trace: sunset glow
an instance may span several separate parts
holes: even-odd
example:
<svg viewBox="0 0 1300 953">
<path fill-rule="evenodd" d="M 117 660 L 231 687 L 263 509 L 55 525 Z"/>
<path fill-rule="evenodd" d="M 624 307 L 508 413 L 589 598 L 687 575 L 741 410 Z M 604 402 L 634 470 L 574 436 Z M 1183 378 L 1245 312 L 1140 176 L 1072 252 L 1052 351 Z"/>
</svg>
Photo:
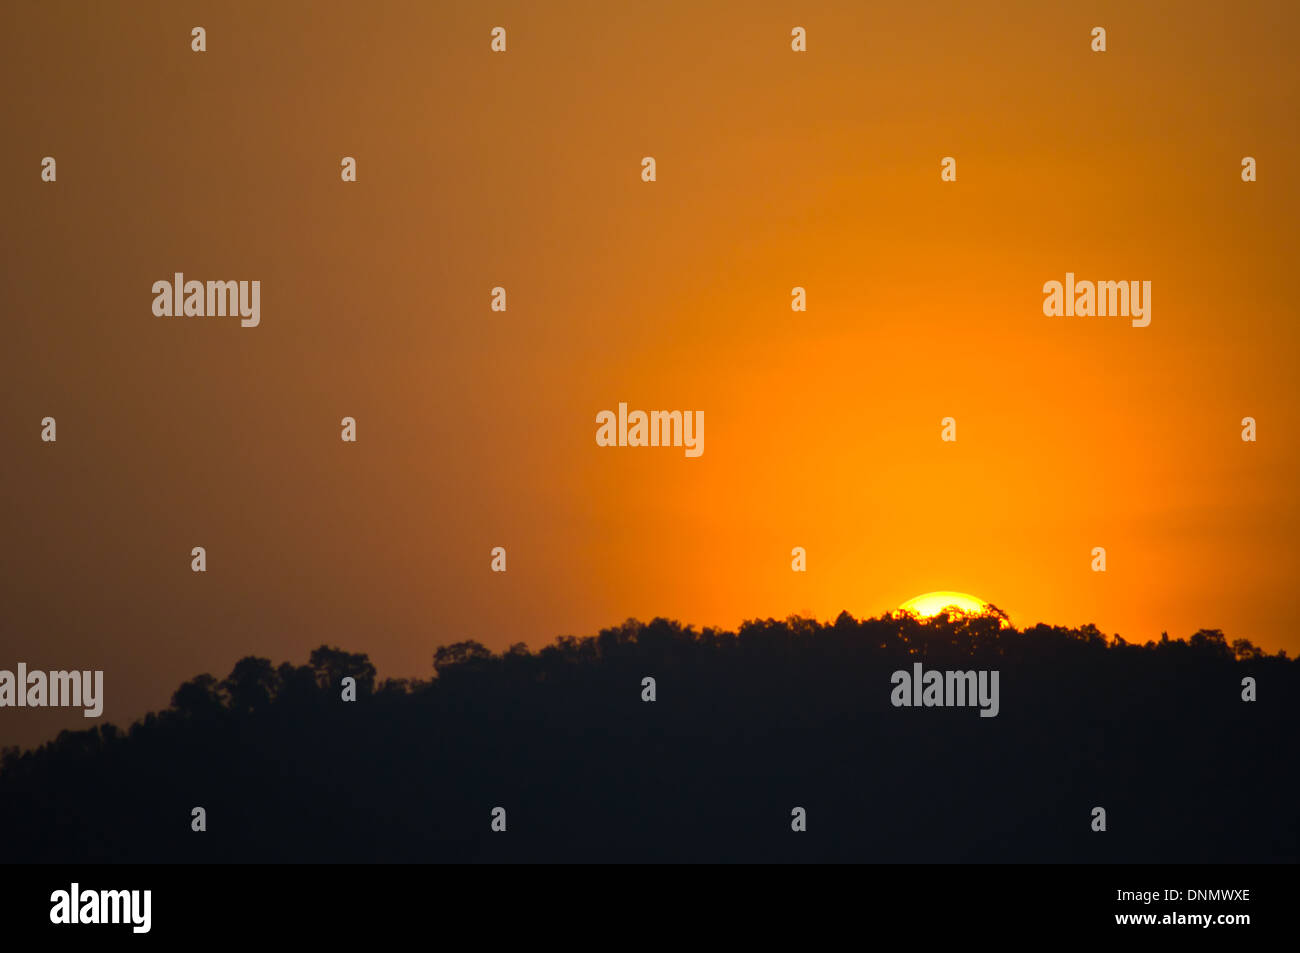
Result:
<svg viewBox="0 0 1300 953">
<path fill-rule="evenodd" d="M 970 594 L 946 590 L 940 590 L 919 595 L 900 605 L 900 611 L 907 612 L 923 618 L 930 618 L 936 616 L 949 609 L 955 609 L 965 613 L 977 614 L 986 610 L 990 604 Z"/>
<path fill-rule="evenodd" d="M 122 723 L 168 704 L 177 683 L 245 656 L 296 660 L 324 640 L 366 653 L 385 676 L 427 679 L 436 645 L 474 639 L 495 653 L 658 616 L 705 628 L 800 613 L 819 619 L 988 605 L 955 584 L 1013 607 L 1016 625 L 1089 623 L 1134 643 L 1211 628 L 1300 655 L 1300 629 L 1290 616 L 1300 561 L 1294 271 L 1299 184 L 1294 49 L 1300 6 L 1278 3 L 1264 16 L 1239 16 L 1214 3 L 1156 4 L 1110 4 L 1112 48 L 1093 53 L 1090 17 L 1047 3 L 897 5 L 791 4 L 526 4 L 496 5 L 396 3 L 361 36 L 351 12 L 314 4 L 308 34 L 299 4 L 214 4 L 208 53 L 191 51 L 188 19 L 133 20 L 130 5 L 21 4 L 1 39 L 6 109 L 6 340 L 0 351 L 5 631 L 32 670 L 107 670 L 104 718 Z M 0 724 L 0 748 L 84 727 L 82 714 L 23 706 Z M 248 317 L 186 307 L 188 281 L 246 289 Z M 510 52 L 491 52 L 489 28 L 509 27 Z M 808 52 L 790 49 L 794 25 L 808 27 Z M 58 181 L 41 181 L 45 154 L 58 159 Z M 1259 181 L 1243 181 L 1243 157 L 1258 158 Z"/>
</svg>

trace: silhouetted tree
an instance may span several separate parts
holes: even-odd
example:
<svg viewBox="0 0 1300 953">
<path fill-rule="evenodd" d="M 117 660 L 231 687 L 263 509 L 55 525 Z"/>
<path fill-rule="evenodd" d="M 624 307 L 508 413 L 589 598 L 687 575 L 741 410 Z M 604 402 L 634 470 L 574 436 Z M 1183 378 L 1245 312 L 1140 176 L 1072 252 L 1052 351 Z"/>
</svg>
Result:
<svg viewBox="0 0 1300 953">
<path fill-rule="evenodd" d="M 338 690 L 343 677 L 353 677 L 356 681 L 358 697 L 367 696 L 373 693 L 376 674 L 376 670 L 365 654 L 348 652 L 323 645 L 312 651 L 309 662 L 319 688 L 323 691 Z"/>
<path fill-rule="evenodd" d="M 179 686 L 172 698 L 172 706 L 182 717 L 209 720 L 223 710 L 224 703 L 217 680 L 211 674 L 202 674 Z"/>
<path fill-rule="evenodd" d="M 1189 643 L 1192 650 L 1204 655 L 1228 659 L 1234 657 L 1234 653 L 1227 643 L 1223 632 L 1216 629 L 1201 629 L 1191 636 Z"/>
<path fill-rule="evenodd" d="M 279 677 L 270 659 L 248 656 L 238 661 L 227 678 L 220 684 L 229 699 L 230 710 L 240 713 L 251 713 L 263 710 L 274 700 L 279 688 Z"/>
<path fill-rule="evenodd" d="M 474 669 L 482 669 L 482 664 L 493 658 L 493 653 L 479 642 L 470 640 L 439 647 L 434 654 L 434 667 L 439 675 L 454 667 L 464 666 Z"/>
</svg>

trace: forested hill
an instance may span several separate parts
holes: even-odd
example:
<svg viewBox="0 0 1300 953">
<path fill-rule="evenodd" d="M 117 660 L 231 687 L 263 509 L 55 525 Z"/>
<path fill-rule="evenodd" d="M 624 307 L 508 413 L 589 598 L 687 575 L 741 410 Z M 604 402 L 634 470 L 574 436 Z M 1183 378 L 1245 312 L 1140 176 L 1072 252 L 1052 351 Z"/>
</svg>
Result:
<svg viewBox="0 0 1300 953">
<path fill-rule="evenodd" d="M 748 622 L 734 632 L 632 620 L 588 638 L 564 637 L 535 653 L 520 644 L 499 655 L 472 641 L 437 647 L 429 680 L 380 679 L 366 655 L 321 646 L 303 666 L 244 657 L 225 678 L 200 675 L 177 688 L 170 707 L 122 730 L 110 724 L 62 735 L 35 751 L 6 750 L 0 772 L 0 841 L 5 861 L 145 862 L 158 861 L 995 861 L 1296 862 L 1300 665 L 1209 629 L 1183 639 L 1129 643 L 1088 626 L 1015 629 L 994 613 L 923 621 L 904 615 L 823 623 L 800 618 Z"/>
</svg>

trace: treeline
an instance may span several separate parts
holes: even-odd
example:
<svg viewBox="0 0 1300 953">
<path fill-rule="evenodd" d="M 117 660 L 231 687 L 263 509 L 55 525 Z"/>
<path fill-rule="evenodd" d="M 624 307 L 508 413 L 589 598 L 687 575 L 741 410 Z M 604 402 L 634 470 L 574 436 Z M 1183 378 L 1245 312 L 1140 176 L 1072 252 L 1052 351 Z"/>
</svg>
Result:
<svg viewBox="0 0 1300 953">
<path fill-rule="evenodd" d="M 1095 626 L 1013 628 L 996 610 L 969 616 L 760 620 L 731 631 L 633 620 L 586 638 L 563 637 L 534 653 L 519 643 L 497 655 L 473 640 L 438 647 L 431 679 L 380 679 L 366 655 L 322 645 L 301 665 L 244 657 L 224 679 L 202 674 L 178 687 L 169 707 L 122 730 L 110 724 L 62 735 L 34 751 L 6 750 L 0 760 L 0 840 L 10 861 L 471 861 L 475 860 L 1234 861 L 1296 861 L 1297 736 L 1300 665 L 1214 630 L 1138 644 L 1103 635 Z M 892 673 L 920 661 L 927 669 L 998 670 L 1000 714 L 982 719 L 973 708 L 898 708 L 890 703 Z M 490 829 L 495 807 L 505 808 L 506 831 Z M 807 831 L 790 829 L 795 807 L 807 814 Z M 193 808 L 203 807 L 207 830 L 192 830 Z M 1096 806 L 1106 810 L 1106 831 L 1093 830 Z"/>
</svg>

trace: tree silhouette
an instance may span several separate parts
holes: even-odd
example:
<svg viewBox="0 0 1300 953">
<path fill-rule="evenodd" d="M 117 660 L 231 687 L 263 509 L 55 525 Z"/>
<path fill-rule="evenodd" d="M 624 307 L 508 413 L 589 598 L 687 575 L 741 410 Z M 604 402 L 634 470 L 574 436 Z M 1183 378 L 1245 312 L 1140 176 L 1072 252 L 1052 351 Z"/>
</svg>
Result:
<svg viewBox="0 0 1300 953">
<path fill-rule="evenodd" d="M 122 732 L 110 724 L 62 734 L 35 750 L 5 749 L 0 757 L 0 841 L 13 862 L 234 861 L 702 860 L 1296 862 L 1300 665 L 1215 629 L 1138 644 L 1088 625 L 1015 627 L 993 609 L 923 620 L 901 612 L 861 621 L 844 612 L 828 624 L 801 617 L 747 620 L 735 631 L 631 619 L 587 637 L 562 636 L 535 653 L 519 642 L 499 655 L 472 639 L 436 647 L 431 679 L 378 679 L 369 657 L 322 644 L 302 666 L 247 655 L 222 679 L 200 674 L 178 687 L 167 710 L 147 715 Z M 1002 695 L 997 718 L 981 718 L 973 709 L 893 707 L 890 674 L 920 663 L 926 670 L 998 670 Z M 189 810 L 197 802 L 222 821 L 220 838 L 190 833 Z M 510 835 L 494 837 L 484 819 L 497 803 L 511 809 Z M 1105 836 L 1089 831 L 1088 810 L 1103 803 L 1115 825 Z M 795 803 L 810 811 L 809 833 L 793 835 L 787 821 Z M 339 683 L 356 678 L 357 701 L 343 701 Z M 642 679 L 657 681 L 657 701 L 642 701 Z M 1244 677 L 1256 679 L 1258 700 L 1242 700 Z"/>
<path fill-rule="evenodd" d="M 348 653 L 336 648 L 323 646 L 312 651 L 309 662 L 319 688 L 326 692 L 332 687 L 337 689 L 344 677 L 353 677 L 356 681 L 358 697 L 373 694 L 376 671 L 365 654 Z"/>
<path fill-rule="evenodd" d="M 174 694 L 171 702 L 172 708 L 184 717 L 196 719 L 211 719 L 223 710 L 223 701 L 219 684 L 215 678 L 208 674 L 202 674 L 181 685 Z"/>
<path fill-rule="evenodd" d="M 270 659 L 248 656 L 238 661 L 227 678 L 219 686 L 225 693 L 231 710 L 238 713 L 252 713 L 261 711 L 268 707 L 277 695 L 280 685 L 279 677 Z"/>
</svg>

